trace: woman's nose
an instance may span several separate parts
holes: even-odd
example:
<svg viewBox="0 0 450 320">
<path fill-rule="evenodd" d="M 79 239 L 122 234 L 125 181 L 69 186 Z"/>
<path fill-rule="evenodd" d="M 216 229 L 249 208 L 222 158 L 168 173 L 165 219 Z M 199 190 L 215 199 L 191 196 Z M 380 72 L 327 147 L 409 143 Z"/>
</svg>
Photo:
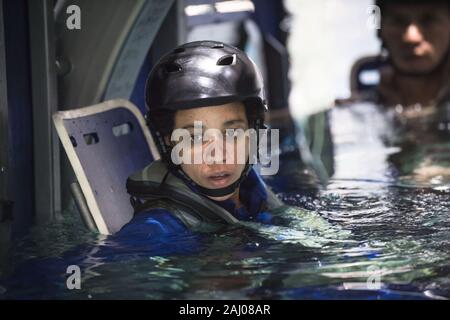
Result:
<svg viewBox="0 0 450 320">
<path fill-rule="evenodd" d="M 235 157 L 234 152 L 234 145 L 228 145 L 225 136 L 221 133 L 217 133 L 206 138 L 206 152 L 210 157 L 214 159 L 213 163 L 228 163 L 233 162 Z"/>
</svg>

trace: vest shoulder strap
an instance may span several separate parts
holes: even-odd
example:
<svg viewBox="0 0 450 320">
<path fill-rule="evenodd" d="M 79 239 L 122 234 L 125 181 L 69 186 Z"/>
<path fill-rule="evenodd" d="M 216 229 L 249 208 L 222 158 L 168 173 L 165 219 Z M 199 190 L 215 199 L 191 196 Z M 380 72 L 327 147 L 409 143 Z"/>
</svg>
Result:
<svg viewBox="0 0 450 320">
<path fill-rule="evenodd" d="M 134 207 L 141 205 L 147 201 L 162 200 L 170 201 L 181 207 L 186 209 L 191 212 L 196 213 L 197 219 L 208 222 L 222 222 L 230 224 L 234 224 L 238 222 L 236 218 L 224 209 L 203 196 L 194 192 L 190 189 L 179 179 L 171 174 L 168 170 L 166 165 L 159 160 L 154 162 L 139 172 L 129 177 L 127 181 L 127 191 L 132 197 L 132 203 Z"/>
<path fill-rule="evenodd" d="M 196 227 L 204 221 L 197 214 L 188 208 L 183 206 L 178 205 L 174 205 L 173 202 L 169 201 L 165 199 L 158 199 L 156 200 L 148 200 L 140 204 L 136 204 L 134 207 L 136 214 L 154 209 L 164 209 L 172 214 L 181 221 L 184 225 L 190 229 Z"/>
<path fill-rule="evenodd" d="M 170 173 L 165 163 L 158 159 L 142 170 L 130 176 L 127 181 L 127 190 L 130 195 L 135 212 L 139 212 L 153 203 L 164 203 L 167 208 L 167 203 L 172 203 L 169 209 L 182 208 L 179 214 L 186 212 L 186 219 L 190 221 L 220 222 L 230 224 L 235 224 L 240 221 L 223 208 L 216 204 L 208 198 L 191 190 L 183 181 Z M 267 205 L 268 209 L 274 209 L 284 205 L 270 189 L 266 188 L 267 194 Z"/>
</svg>

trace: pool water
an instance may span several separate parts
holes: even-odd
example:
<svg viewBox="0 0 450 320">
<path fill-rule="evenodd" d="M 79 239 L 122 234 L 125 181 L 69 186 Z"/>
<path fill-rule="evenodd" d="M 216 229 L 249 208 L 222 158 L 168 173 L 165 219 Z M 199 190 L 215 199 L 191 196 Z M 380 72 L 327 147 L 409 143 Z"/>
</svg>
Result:
<svg viewBox="0 0 450 320">
<path fill-rule="evenodd" d="M 87 232 L 78 217 L 69 215 L 42 228 L 35 228 L 29 236 L 15 245 L 12 261 L 0 286 L 0 295 L 5 298 L 112 299 L 155 299 L 450 299 L 450 166 L 450 141 L 448 132 L 431 120 L 414 124 L 415 118 L 400 125 L 396 122 L 402 115 L 388 114 L 369 104 L 356 107 L 334 110 L 331 116 L 336 158 L 335 173 L 325 188 L 318 187 L 312 174 L 300 164 L 297 155 L 282 156 L 279 176 L 266 177 L 266 181 L 288 205 L 272 213 L 274 224 L 270 226 L 249 222 L 217 228 L 206 227 L 189 234 L 183 234 L 158 240 L 127 239 L 121 241 Z M 67 290 L 67 265 L 77 264 L 82 269 L 81 289 Z"/>
</svg>

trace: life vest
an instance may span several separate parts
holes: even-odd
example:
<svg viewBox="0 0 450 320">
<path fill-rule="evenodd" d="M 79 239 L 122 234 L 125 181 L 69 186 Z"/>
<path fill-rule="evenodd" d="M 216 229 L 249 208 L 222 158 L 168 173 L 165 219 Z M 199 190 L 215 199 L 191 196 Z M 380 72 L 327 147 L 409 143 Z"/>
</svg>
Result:
<svg viewBox="0 0 450 320">
<path fill-rule="evenodd" d="M 216 223 L 235 224 L 239 222 L 232 214 L 202 194 L 197 193 L 192 190 L 179 178 L 169 172 L 166 164 L 160 160 L 153 162 L 142 170 L 130 176 L 127 181 L 127 191 L 131 196 L 130 200 L 133 207 L 135 214 L 152 209 L 160 208 L 169 211 L 182 221 L 189 228 L 193 227 L 203 222 Z M 267 210 L 276 209 L 284 204 L 274 195 L 272 191 L 266 188 L 267 196 Z"/>
</svg>

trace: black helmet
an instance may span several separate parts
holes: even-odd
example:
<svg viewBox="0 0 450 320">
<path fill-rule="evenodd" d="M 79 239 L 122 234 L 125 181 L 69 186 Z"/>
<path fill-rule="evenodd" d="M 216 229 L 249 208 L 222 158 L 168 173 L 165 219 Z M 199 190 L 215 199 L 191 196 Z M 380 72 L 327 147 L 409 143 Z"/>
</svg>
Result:
<svg viewBox="0 0 450 320">
<path fill-rule="evenodd" d="M 247 108 L 254 108 L 256 114 L 262 114 L 267 108 L 262 77 L 253 61 L 243 52 L 237 48 L 220 42 L 212 41 L 195 41 L 179 46 L 161 58 L 153 68 L 147 80 L 145 93 L 148 110 L 147 117 L 147 123 L 151 132 L 155 139 L 163 159 L 167 162 L 171 171 L 180 176 L 193 187 L 206 195 L 217 197 L 227 195 L 233 192 L 247 175 L 251 166 L 247 164 L 240 178 L 234 183 L 228 187 L 219 189 L 208 189 L 197 185 L 177 166 L 172 163 L 170 155 L 171 150 L 165 143 L 163 133 L 158 130 L 158 124 L 153 122 L 154 115 L 169 114 L 179 110 L 218 105 L 239 101 L 243 102 Z M 256 130 L 262 127 L 261 120 L 257 117 L 253 125 Z"/>
<path fill-rule="evenodd" d="M 150 112 L 159 109 L 179 110 L 212 105 L 218 105 L 236 101 L 244 101 L 250 98 L 258 100 L 261 107 L 267 110 L 264 94 L 263 81 L 255 65 L 246 54 L 237 48 L 223 43 L 212 41 L 196 41 L 179 46 L 163 57 L 154 67 L 148 78 L 146 92 L 146 101 Z"/>
</svg>

